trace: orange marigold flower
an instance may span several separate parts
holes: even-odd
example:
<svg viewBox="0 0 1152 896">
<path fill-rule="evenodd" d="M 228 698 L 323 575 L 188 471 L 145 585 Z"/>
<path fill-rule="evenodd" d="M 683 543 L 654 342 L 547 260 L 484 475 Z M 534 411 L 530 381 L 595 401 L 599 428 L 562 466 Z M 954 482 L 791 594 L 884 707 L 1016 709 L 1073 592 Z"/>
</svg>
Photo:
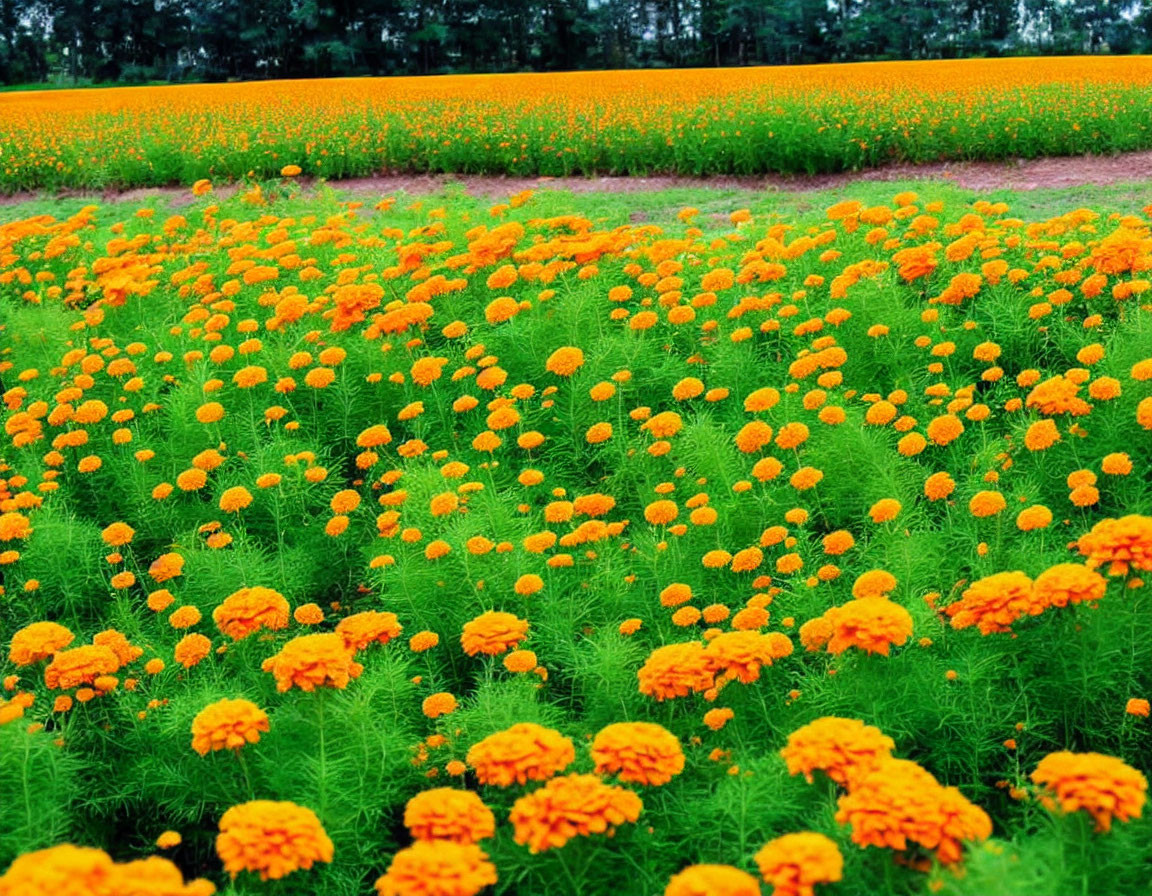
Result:
<svg viewBox="0 0 1152 896">
<path fill-rule="evenodd" d="M 288 602 L 278 591 L 261 586 L 253 586 L 240 589 L 227 597 L 213 612 L 213 619 L 221 632 L 238 641 L 264 628 L 271 630 L 281 630 L 288 626 L 290 609 Z"/>
<path fill-rule="evenodd" d="M 409 639 L 409 647 L 412 651 L 417 653 L 426 651 L 435 647 L 439 644 L 439 635 L 434 632 L 425 630 L 417 633 Z"/>
<path fill-rule="evenodd" d="M 496 867 L 488 860 L 488 855 L 478 846 L 472 843 L 419 840 L 412 845 L 395 853 L 386 873 L 374 882 L 378 896 L 473 896 L 498 881 Z"/>
<path fill-rule="evenodd" d="M 780 751 L 791 775 L 803 773 L 810 783 L 813 771 L 823 771 L 831 780 L 849 789 L 859 780 L 868 774 L 881 762 L 890 757 L 895 746 L 894 741 L 877 728 L 856 719 L 829 716 L 817 719 L 790 734 L 786 746 Z"/>
<path fill-rule="evenodd" d="M 760 896 L 761 888 L 755 877 L 737 868 L 728 865 L 710 864 L 698 864 L 687 867 L 672 877 L 664 891 L 664 896 Z"/>
<path fill-rule="evenodd" d="M 9 653 L 9 660 L 18 666 L 26 666 L 52 656 L 58 651 L 68 646 L 74 639 L 73 632 L 56 622 L 42 621 L 30 624 L 16 631 L 12 637 Z"/>
<path fill-rule="evenodd" d="M 1077 753 L 1062 751 L 1049 754 L 1040 761 L 1030 779 L 1045 790 L 1042 802 L 1052 810 L 1057 802 L 1060 810 L 1067 813 L 1084 810 L 1092 816 L 1097 831 L 1108 831 L 1114 819 L 1124 822 L 1141 815 L 1148 787 L 1147 779 L 1141 772 L 1117 758 L 1098 753 Z"/>
<path fill-rule="evenodd" d="M 65 844 L 24 854 L 16 858 L 0 878 L 0 892 L 8 896 L 70 896 L 76 894 L 105 894 L 109 896 L 125 896 L 144 892 L 158 896 L 209 896 L 216 891 L 211 883 L 200 878 L 185 883 L 180 869 L 169 860 L 154 856 L 139 860 L 117 864 L 102 850 Z"/>
<path fill-rule="evenodd" d="M 1116 519 L 1105 519 L 1095 524 L 1091 530 L 1080 537 L 1078 547 L 1080 553 L 1088 558 L 1087 565 L 1093 569 L 1107 564 L 1107 573 L 1114 576 L 1127 575 L 1131 569 L 1152 572 L 1152 517 L 1132 514 Z"/>
<path fill-rule="evenodd" d="M 136 531 L 123 522 L 114 522 L 102 530 L 101 536 L 104 542 L 111 547 L 120 547 L 129 544 L 132 540 Z"/>
<path fill-rule="evenodd" d="M 178 553 L 170 552 L 162 555 L 152 562 L 149 568 L 149 574 L 158 584 L 183 575 L 184 558 Z"/>
<path fill-rule="evenodd" d="M 515 842 L 527 846 L 533 854 L 564 846 L 573 837 L 604 833 L 611 834 L 620 824 L 637 822 L 643 807 L 640 798 L 633 792 L 620 787 L 607 785 L 595 775 L 573 774 L 552 779 L 544 786 L 520 798 L 514 803 L 509 816 L 515 832 Z"/>
<path fill-rule="evenodd" d="M 825 620 L 831 624 L 831 635 L 826 648 L 830 654 L 839 654 L 852 646 L 869 653 L 889 654 L 891 645 L 901 646 L 908 641 L 913 629 L 912 617 L 905 608 L 886 599 L 867 598 L 852 600 L 841 606 L 829 609 L 824 615 Z"/>
<path fill-rule="evenodd" d="M 1130 715 L 1142 717 L 1148 717 L 1152 708 L 1148 699 L 1140 698 L 1130 698 L 1127 702 L 1125 708 L 1125 712 Z"/>
<path fill-rule="evenodd" d="M 515 647 L 526 638 L 529 627 L 528 621 L 521 619 L 510 613 L 495 611 L 488 611 L 473 619 L 464 625 L 461 638 L 461 645 L 467 655 L 474 656 L 479 653 L 490 655 L 499 655 Z"/>
<path fill-rule="evenodd" d="M 227 749 L 238 750 L 245 745 L 260 742 L 260 732 L 269 732 L 269 720 L 267 714 L 254 703 L 245 699 L 222 699 L 205 707 L 194 718 L 192 724 L 192 748 L 202 756 L 211 751 Z"/>
<path fill-rule="evenodd" d="M 944 787 L 928 772 L 913 761 L 887 758 L 854 784 L 849 792 L 839 798 L 836 821 L 852 826 L 852 841 L 862 846 L 886 847 L 905 851 L 911 843 L 935 852 L 937 859 L 944 864 L 954 864 L 961 859 L 963 842 L 985 840 L 992 834 L 991 820 L 984 811 L 970 802 L 955 787 Z"/>
<path fill-rule="evenodd" d="M 335 632 L 342 637 L 347 648 L 353 652 L 362 650 L 373 643 L 387 644 L 391 640 L 399 636 L 403 628 L 394 612 L 366 611 L 346 617 L 336 625 Z"/>
<path fill-rule="evenodd" d="M 310 809 L 285 801 L 256 800 L 230 807 L 220 819 L 216 848 L 226 870 L 233 878 L 242 871 L 257 872 L 262 880 L 279 879 L 300 869 L 310 869 L 315 862 L 332 862 L 334 848 L 315 813 Z"/>
<path fill-rule="evenodd" d="M 251 505 L 253 499 L 251 494 L 247 489 L 242 486 L 235 486 L 224 491 L 219 500 L 219 506 L 222 511 L 227 512 L 236 512 Z"/>
<path fill-rule="evenodd" d="M 279 653 L 265 660 L 262 665 L 262 669 L 273 674 L 276 680 L 278 691 L 284 692 L 295 686 L 305 691 L 313 691 L 316 687 L 327 686 L 344 689 L 351 679 L 357 678 L 363 670 L 362 666 L 355 662 L 342 636 L 335 633 L 319 633 L 297 637 L 284 644 Z"/>
<path fill-rule="evenodd" d="M 190 633 L 183 638 L 175 645 L 174 656 L 175 660 L 185 668 L 191 668 L 203 660 L 209 653 L 211 649 L 211 641 L 205 636 L 198 633 Z"/>
<path fill-rule="evenodd" d="M 575 751 L 571 740 L 556 731 L 534 723 L 518 723 L 505 730 L 492 734 L 473 745 L 467 753 L 466 762 L 475 770 L 479 783 L 507 788 L 515 783 L 523 785 L 530 780 L 540 781 L 548 779 L 568 766 L 575 758 Z"/>
<path fill-rule="evenodd" d="M 720 633 L 710 640 L 704 650 L 704 658 L 714 673 L 720 673 L 715 685 L 719 686 L 733 679 L 745 684 L 751 683 L 759 679 L 761 666 L 772 665 L 773 661 L 791 655 L 794 649 L 791 641 L 785 634 L 774 632 L 765 634 L 751 629 Z"/>
<path fill-rule="evenodd" d="M 1038 615 L 1046 607 L 1035 598 L 1033 581 L 1024 572 L 1013 571 L 999 573 L 974 581 L 963 593 L 960 600 L 948 606 L 945 611 L 951 618 L 952 627 L 958 630 L 976 625 L 983 635 L 995 632 L 1007 632 L 1015 621 L 1026 615 Z"/>
<path fill-rule="evenodd" d="M 557 376 L 568 377 L 577 371 L 585 363 L 584 351 L 576 347 L 565 346 L 557 349 L 550 355 L 546 362 L 546 369 Z"/>
<path fill-rule="evenodd" d="M 16 512 L 5 512 L 0 515 L 0 542 L 6 542 L 17 539 L 27 539 L 33 531 L 28 517 Z"/>
<path fill-rule="evenodd" d="M 858 599 L 873 597 L 885 597 L 897 588 L 897 579 L 889 572 L 882 569 L 874 569 L 865 572 L 858 576 L 853 585 L 852 592 L 853 596 Z"/>
<path fill-rule="evenodd" d="M 684 643 L 666 645 L 652 651 L 637 674 L 640 692 L 661 702 L 665 699 L 685 696 L 693 692 L 703 692 L 714 686 L 714 667 L 705 653 L 705 646 L 699 642 L 693 641 Z"/>
<path fill-rule="evenodd" d="M 97 677 L 114 673 L 122 666 L 117 654 L 107 646 L 97 645 L 83 645 L 78 647 L 57 652 L 45 669 L 45 683 L 48 688 L 64 690 L 74 688 L 82 684 L 92 685 Z"/>
<path fill-rule="evenodd" d="M 983 518 L 993 516 L 1007 508 L 1005 497 L 998 491 L 979 491 L 969 501 L 969 510 L 974 517 Z"/>
<path fill-rule="evenodd" d="M 1084 565 L 1072 563 L 1066 563 L 1053 566 L 1041 573 L 1033 583 L 1035 601 L 1045 608 L 1052 606 L 1062 608 L 1069 604 L 1092 603 L 1102 598 L 1106 592 L 1107 582 L 1100 574 Z"/>
<path fill-rule="evenodd" d="M 902 507 L 901 503 L 897 499 L 885 498 L 874 503 L 869 511 L 869 515 L 874 523 L 881 523 L 890 521 L 898 515 Z"/>
<path fill-rule="evenodd" d="M 473 843 L 495 835 L 495 816 L 478 795 L 470 791 L 447 788 L 436 788 L 418 793 L 408 801 L 405 808 L 403 821 L 415 840 L 450 841 L 456 843 Z"/>
<path fill-rule="evenodd" d="M 596 773 L 604 775 L 617 774 L 622 782 L 656 786 L 666 784 L 684 768 L 684 756 L 678 738 L 661 725 L 644 722 L 622 722 L 608 725 L 597 734 L 590 747 Z"/>
<path fill-rule="evenodd" d="M 458 704 L 455 696 L 449 692 L 439 692 L 426 697 L 422 702 L 422 713 L 431 720 L 450 714 L 456 710 Z"/>
<path fill-rule="evenodd" d="M 835 842 L 823 834 L 812 832 L 800 832 L 781 836 L 770 841 L 755 854 L 755 861 L 764 880 L 773 887 L 773 896 L 814 896 L 814 888 L 817 884 L 838 882 L 842 879 L 843 858 Z"/>
</svg>

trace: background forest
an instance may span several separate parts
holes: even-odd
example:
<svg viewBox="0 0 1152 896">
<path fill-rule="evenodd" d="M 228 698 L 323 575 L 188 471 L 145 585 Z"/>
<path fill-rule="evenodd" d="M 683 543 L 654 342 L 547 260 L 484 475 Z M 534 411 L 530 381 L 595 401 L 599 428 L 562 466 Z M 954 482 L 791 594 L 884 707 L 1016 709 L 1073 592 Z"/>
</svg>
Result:
<svg viewBox="0 0 1152 896">
<path fill-rule="evenodd" d="M 0 0 L 0 81 L 7 84 L 184 81 L 296 77 L 785 64 L 894 59 L 929 59 L 977 56 L 1152 52 L 1152 0 L 697 0 L 94 0 Z"/>
</svg>

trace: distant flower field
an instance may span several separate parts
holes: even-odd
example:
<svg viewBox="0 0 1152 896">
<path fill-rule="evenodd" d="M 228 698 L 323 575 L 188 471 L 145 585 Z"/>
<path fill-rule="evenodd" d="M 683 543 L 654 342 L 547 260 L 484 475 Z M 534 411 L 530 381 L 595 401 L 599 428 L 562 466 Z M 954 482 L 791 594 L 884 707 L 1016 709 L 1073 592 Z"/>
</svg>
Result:
<svg viewBox="0 0 1152 896">
<path fill-rule="evenodd" d="M 682 210 L 632 225 L 598 216 L 595 199 L 523 192 L 493 207 L 467 197 L 361 205 L 280 180 L 216 201 L 207 182 L 179 213 L 119 204 L 0 225 L 0 376 L 5 437 L 0 454 L 0 896 L 236 894 L 818 896 L 1134 893 L 1147 889 L 1152 827 L 1146 808 L 1152 686 L 1152 281 L 1152 206 L 1121 217 L 1080 209 L 1047 220 L 1023 221 L 1004 202 L 947 202 L 905 191 L 874 204 L 847 200 L 792 220 L 766 209 Z"/>
<path fill-rule="evenodd" d="M 390 171 L 540 175 L 672 173 L 686 175 L 832 172 L 891 163 L 1109 153 L 1152 147 L 1152 128 L 1147 113 L 1152 94 L 1152 58 L 1148 57 L 1072 57 L 883 63 L 739 69 L 630 71 L 271 82 L 0 94 L 0 191 L 69 187 L 129 187 L 272 176 L 288 161 L 300 165 L 305 175 L 338 178 Z"/>
</svg>

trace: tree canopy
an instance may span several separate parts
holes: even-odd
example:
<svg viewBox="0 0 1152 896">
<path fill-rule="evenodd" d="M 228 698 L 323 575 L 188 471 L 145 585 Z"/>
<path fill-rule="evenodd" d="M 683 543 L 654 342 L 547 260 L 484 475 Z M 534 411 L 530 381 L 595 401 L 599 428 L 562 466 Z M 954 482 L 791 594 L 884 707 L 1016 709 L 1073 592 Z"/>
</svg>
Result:
<svg viewBox="0 0 1152 896">
<path fill-rule="evenodd" d="M 657 67 L 727 66 L 1032 54 L 1133 53 L 1152 50 L 1152 0 L 0 0 L 0 81 L 7 83 L 58 81 L 125 82 L 165 81 Z"/>
</svg>

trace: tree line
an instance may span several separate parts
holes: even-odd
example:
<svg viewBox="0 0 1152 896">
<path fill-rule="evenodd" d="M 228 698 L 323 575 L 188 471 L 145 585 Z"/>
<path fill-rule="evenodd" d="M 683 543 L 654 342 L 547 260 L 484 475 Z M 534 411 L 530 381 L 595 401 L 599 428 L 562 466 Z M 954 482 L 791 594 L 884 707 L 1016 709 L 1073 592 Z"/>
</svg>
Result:
<svg viewBox="0 0 1152 896">
<path fill-rule="evenodd" d="M 1137 53 L 1152 51 L 1152 0 L 0 0 L 0 82 L 129 83 L 267 78 L 806 63 L 1036 54 Z"/>
</svg>

